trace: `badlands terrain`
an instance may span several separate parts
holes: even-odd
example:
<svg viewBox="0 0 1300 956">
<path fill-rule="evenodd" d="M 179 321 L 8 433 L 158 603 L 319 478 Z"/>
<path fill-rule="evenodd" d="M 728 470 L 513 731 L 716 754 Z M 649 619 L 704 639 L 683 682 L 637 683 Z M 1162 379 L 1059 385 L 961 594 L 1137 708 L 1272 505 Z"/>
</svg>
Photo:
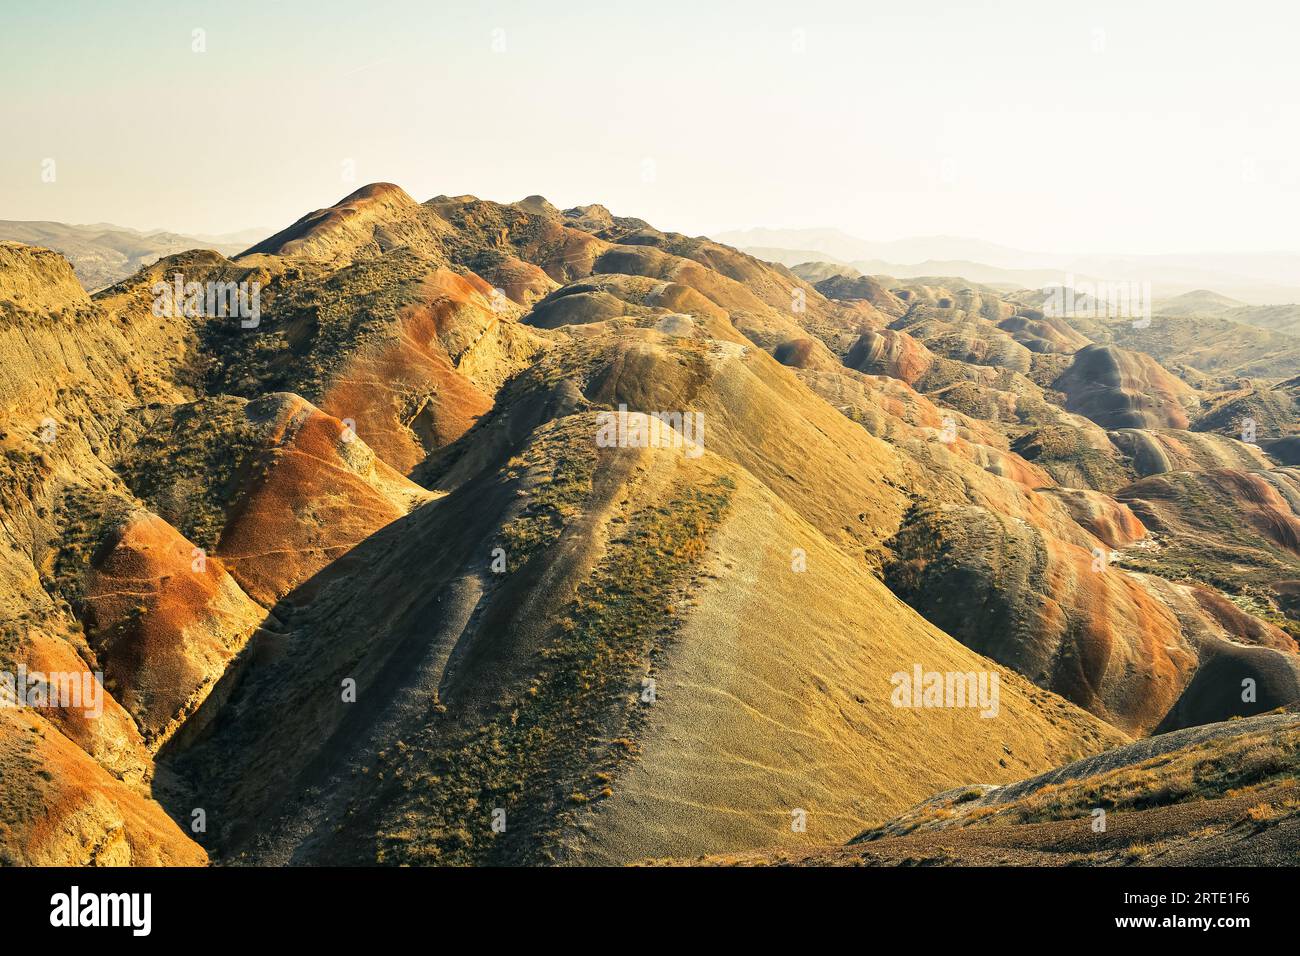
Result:
<svg viewBox="0 0 1300 956">
<path fill-rule="evenodd" d="M 1298 821 L 1296 700 L 1300 700 L 1300 343 L 1288 313 L 1206 294 L 1163 306 L 1145 326 L 1128 317 L 1054 315 L 1043 293 L 939 277 L 888 278 L 817 260 L 785 266 L 590 206 L 559 210 L 537 195 L 508 205 L 462 196 L 417 201 L 395 185 L 372 184 L 234 255 L 196 248 L 164 256 L 90 296 L 65 257 L 39 245 L 0 241 L 0 671 L 103 674 L 103 708 L 0 707 L 0 861 L 12 864 L 601 864 L 645 861 L 867 863 L 1294 863 Z M 996 675 L 998 708 L 895 706 L 891 674 L 923 670 Z M 261 297 L 253 319 L 158 307 L 158 288 L 183 283 L 244 283 Z M 701 416 L 691 441 L 601 442 L 602 428 L 621 411 Z"/>
</svg>

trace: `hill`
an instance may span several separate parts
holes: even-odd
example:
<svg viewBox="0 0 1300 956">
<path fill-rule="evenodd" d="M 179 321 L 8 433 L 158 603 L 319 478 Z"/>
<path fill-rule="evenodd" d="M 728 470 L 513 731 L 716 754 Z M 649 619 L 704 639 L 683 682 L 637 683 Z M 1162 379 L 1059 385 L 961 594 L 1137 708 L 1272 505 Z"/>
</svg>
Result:
<svg viewBox="0 0 1300 956">
<path fill-rule="evenodd" d="M 104 675 L 101 712 L 35 706 L 4 724 L 0 746 L 16 756 L 0 782 L 0 843 L 15 859 L 84 862 L 112 845 L 112 861 L 306 864 L 581 863 L 838 844 L 971 777 L 1006 785 L 1155 732 L 1260 713 L 1300 697 L 1294 576 L 1295 477 L 1261 448 L 1189 424 L 1229 394 L 1176 376 L 1150 356 L 1117 348 L 990 286 L 950 278 L 824 277 L 816 282 L 708 239 L 673 234 L 593 204 L 561 211 L 538 195 L 511 204 L 451 195 L 418 202 L 395 184 L 372 183 L 229 258 L 213 250 L 175 252 L 89 297 L 59 254 L 2 243 L 0 402 L 4 560 L 0 560 L 0 668 Z M 199 288 L 256 288 L 257 313 L 159 308 L 155 284 L 176 273 Z M 984 703 L 899 705 L 897 679 L 918 669 L 985 688 Z M 42 832 L 25 797 L 50 777 L 78 833 L 73 842 Z M 1251 702 L 1220 693 L 1223 674 L 1259 683 Z"/>
</svg>

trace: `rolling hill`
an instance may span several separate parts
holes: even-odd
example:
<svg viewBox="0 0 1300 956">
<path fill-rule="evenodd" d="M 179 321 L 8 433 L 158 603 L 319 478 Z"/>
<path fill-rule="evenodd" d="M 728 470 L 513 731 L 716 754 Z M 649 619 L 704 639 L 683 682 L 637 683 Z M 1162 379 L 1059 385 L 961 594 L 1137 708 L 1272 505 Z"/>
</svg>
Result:
<svg viewBox="0 0 1300 956">
<path fill-rule="evenodd" d="M 0 737 L 0 850 L 18 862 L 347 865 L 617 863 L 781 848 L 809 854 L 882 826 L 933 795 L 973 782 L 1006 786 L 1150 737 L 1275 709 L 1300 698 L 1296 474 L 1266 451 L 1193 422 L 1237 395 L 1065 323 L 998 289 L 937 275 L 917 281 L 862 276 L 807 278 L 709 239 L 664 232 L 594 204 L 561 211 L 538 195 L 511 204 L 442 195 L 421 203 L 393 184 L 372 183 L 237 253 L 176 251 L 88 297 L 62 255 L 26 244 L 0 243 L 1 459 L 0 668 L 104 675 L 101 713 L 41 705 L 6 713 Z M 178 273 L 199 287 L 256 286 L 258 314 L 158 309 L 155 284 Z M 917 669 L 999 688 L 996 701 L 899 705 L 896 683 Z M 1259 442 L 1290 433 L 1283 403 Z M 1224 691 L 1249 677 L 1261 690 L 1250 701 Z"/>
</svg>

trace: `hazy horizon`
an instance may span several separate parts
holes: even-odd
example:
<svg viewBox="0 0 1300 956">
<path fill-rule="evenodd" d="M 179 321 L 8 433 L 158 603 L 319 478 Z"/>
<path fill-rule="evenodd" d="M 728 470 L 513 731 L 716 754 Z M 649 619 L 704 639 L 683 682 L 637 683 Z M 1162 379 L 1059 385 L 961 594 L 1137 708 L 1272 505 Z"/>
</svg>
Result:
<svg viewBox="0 0 1300 956">
<path fill-rule="evenodd" d="M 794 9 L 772 3 L 719 12 L 673 1 L 649 19 L 629 9 L 579 3 L 559 18 L 515 4 L 425 6 L 405 0 L 367 4 L 140 3 L 112 7 L 76 2 L 10 12 L 0 47 L 0 77 L 13 92 L 0 109 L 12 145 L 0 158 L 0 218 L 91 223 L 205 234 L 279 228 L 371 181 L 394 181 L 418 199 L 466 193 L 505 202 L 540 193 L 561 208 L 593 202 L 690 236 L 751 228 L 833 228 L 877 242 L 927 236 L 966 236 L 1030 251 L 1128 254 L 1300 251 L 1289 224 L 1300 210 L 1296 89 L 1300 71 L 1286 46 L 1300 15 L 1279 3 L 1246 3 L 1226 23 L 1209 3 L 1181 4 L 1172 15 L 1105 2 L 1084 12 L 1048 13 L 1021 1 L 957 8 L 926 1 L 898 11 L 879 4 L 809 3 Z M 100 107 L 78 109 L 89 91 Z"/>
<path fill-rule="evenodd" d="M 1002 247 L 1008 251 L 1049 256 L 1098 256 L 1108 254 L 1103 250 L 1047 250 L 1003 246 L 981 236 L 944 234 L 904 235 L 885 238 L 855 233 L 850 229 L 832 226 L 799 226 L 779 227 L 757 224 L 752 226 L 726 227 L 700 233 L 709 238 L 746 233 L 781 232 L 838 233 L 847 239 L 880 244 L 919 242 L 930 240 L 964 241 Z M 77 227 L 110 226 L 143 234 L 172 233 L 193 237 L 226 238 L 247 234 L 250 241 L 268 238 L 300 219 L 335 203 L 326 204 L 305 210 L 291 221 L 261 226 L 250 226 L 217 232 L 179 227 L 146 226 L 103 220 L 63 220 L 44 218 L 0 220 L 18 222 L 46 222 Z M 1133 254 L 1130 258 L 1176 256 L 1194 257 L 1267 255 L 1300 256 L 1300 250 L 1276 248 L 1243 250 L 1201 249 L 1179 253 L 1157 252 Z M 526 198 L 522 196 L 511 199 L 473 194 L 477 198 L 507 204 Z M 613 214 L 643 218 L 613 208 Z M 745 245 L 762 246 L 758 241 Z M 358 189 L 371 184 L 359 184 Z M 580 207 L 588 203 L 575 203 Z M 563 208 L 573 208 L 568 203 Z M 346 199 L 346 194 L 337 199 Z"/>
</svg>

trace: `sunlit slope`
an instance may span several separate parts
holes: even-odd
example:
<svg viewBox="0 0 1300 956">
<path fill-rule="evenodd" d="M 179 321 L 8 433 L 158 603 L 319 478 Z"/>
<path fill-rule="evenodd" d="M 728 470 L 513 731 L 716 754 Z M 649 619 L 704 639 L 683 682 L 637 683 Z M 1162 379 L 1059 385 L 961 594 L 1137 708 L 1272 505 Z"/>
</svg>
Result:
<svg viewBox="0 0 1300 956">
<path fill-rule="evenodd" d="M 762 865 L 1097 866 L 1294 866 L 1300 825 L 1300 798 L 1295 777 L 1300 754 L 1300 727 L 1293 711 L 1197 727 L 1129 744 L 1008 786 L 969 785 L 937 794 L 882 826 L 865 832 L 841 848 L 804 853 L 775 851 L 715 857 L 705 863 Z"/>
<path fill-rule="evenodd" d="M 1113 743 L 1119 736 L 1094 718 L 965 648 L 927 623 L 770 493 L 750 480 L 740 480 L 691 590 L 679 633 L 655 663 L 656 702 L 643 706 L 644 722 L 635 763 L 611 784 L 612 795 L 575 815 L 575 833 L 559 836 L 559 859 L 568 862 L 624 862 L 655 853 L 687 854 L 760 845 L 808 846 L 833 842 L 977 766 L 990 779 L 1013 779 L 1023 767 L 1055 765 L 1074 752 Z M 918 665 L 929 671 L 993 671 L 1000 676 L 1000 706 L 995 717 L 981 717 L 978 709 L 903 710 L 892 705 L 890 676 Z"/>
</svg>

